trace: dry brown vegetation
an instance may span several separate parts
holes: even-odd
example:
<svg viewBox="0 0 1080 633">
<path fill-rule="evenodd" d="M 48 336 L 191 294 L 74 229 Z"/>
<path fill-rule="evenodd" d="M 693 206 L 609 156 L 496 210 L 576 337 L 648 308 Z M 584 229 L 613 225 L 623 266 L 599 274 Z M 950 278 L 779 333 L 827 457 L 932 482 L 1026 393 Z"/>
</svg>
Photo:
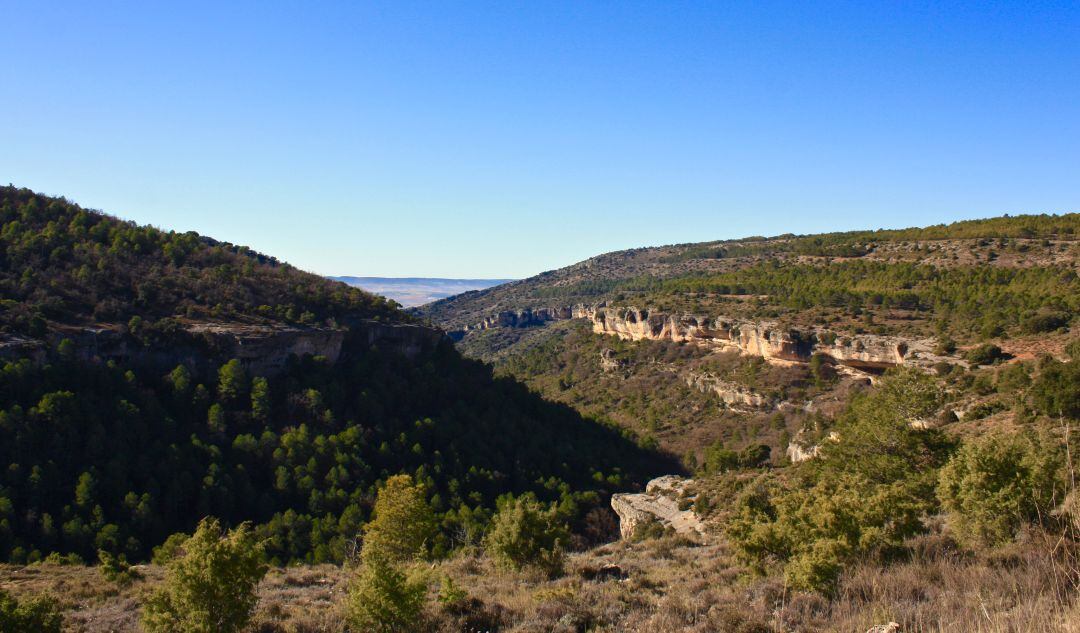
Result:
<svg viewBox="0 0 1080 633">
<path fill-rule="evenodd" d="M 701 544 L 677 535 L 639 542 L 615 542 L 569 556 L 565 575 L 552 580 L 535 571 L 512 572 L 498 567 L 478 551 L 465 551 L 426 568 L 432 589 L 427 630 L 445 632 L 494 630 L 518 633 L 559 631 L 724 632 L 861 632 L 875 624 L 897 621 L 904 632 L 1075 633 L 1080 620 L 1078 551 L 1051 536 L 1033 529 L 1015 543 L 977 554 L 959 549 L 941 527 L 912 541 L 906 561 L 860 563 L 845 573 L 834 597 L 787 590 L 779 577 L 750 577 L 718 537 Z M 162 577 L 159 567 L 139 567 L 145 577 L 124 589 L 103 581 L 95 567 L 36 565 L 0 567 L 0 587 L 17 595 L 48 593 L 62 600 L 66 628 L 72 631 L 137 631 L 139 602 Z M 273 569 L 259 587 L 260 602 L 252 629 L 261 632 L 345 632 L 339 601 L 348 586 L 349 572 L 336 566 L 324 565 Z M 441 604 L 436 597 L 441 577 L 449 575 L 468 597 L 453 604 Z"/>
</svg>

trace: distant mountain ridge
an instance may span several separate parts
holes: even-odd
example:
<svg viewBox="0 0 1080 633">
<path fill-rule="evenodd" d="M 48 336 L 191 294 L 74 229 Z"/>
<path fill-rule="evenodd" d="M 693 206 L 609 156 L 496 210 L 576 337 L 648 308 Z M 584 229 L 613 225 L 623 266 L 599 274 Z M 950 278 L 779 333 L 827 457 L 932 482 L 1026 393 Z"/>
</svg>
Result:
<svg viewBox="0 0 1080 633">
<path fill-rule="evenodd" d="M 414 307 L 473 290 L 482 290 L 513 281 L 512 279 L 467 279 L 412 277 L 376 277 L 338 276 L 329 278 L 394 300 L 404 307 Z"/>
</svg>

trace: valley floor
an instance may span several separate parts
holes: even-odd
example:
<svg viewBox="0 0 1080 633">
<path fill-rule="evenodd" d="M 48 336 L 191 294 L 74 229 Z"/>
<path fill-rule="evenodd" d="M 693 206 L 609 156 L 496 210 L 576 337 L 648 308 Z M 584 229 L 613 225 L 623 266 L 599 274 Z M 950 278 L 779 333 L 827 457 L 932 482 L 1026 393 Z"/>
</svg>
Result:
<svg viewBox="0 0 1080 633">
<path fill-rule="evenodd" d="M 723 543 L 696 543 L 678 535 L 637 542 L 614 542 L 568 558 L 565 575 L 553 581 L 531 572 L 513 573 L 496 569 L 486 557 L 466 552 L 434 565 L 417 567 L 431 579 L 430 630 L 538 632 L 633 631 L 660 633 L 680 631 L 750 633 L 831 631 L 860 633 L 874 625 L 897 621 L 903 632 L 1080 633 L 1080 596 L 1077 592 L 1077 557 L 1065 554 L 1054 540 L 1034 533 L 1004 548 L 977 555 L 960 552 L 941 534 L 924 536 L 912 542 L 911 559 L 886 565 L 864 564 L 846 572 L 834 597 L 787 591 L 780 577 L 748 578 Z M 0 588 L 18 595 L 49 593 L 62 601 L 66 631 L 138 631 L 139 602 L 163 574 L 157 566 L 140 567 L 144 578 L 122 588 L 103 580 L 96 567 L 41 565 L 0 567 Z M 252 631 L 309 633 L 345 631 L 340 604 L 349 582 L 348 571 L 325 564 L 272 569 L 259 588 L 260 601 Z M 467 592 L 469 598 L 451 605 L 440 604 L 435 595 L 445 575 Z"/>
</svg>

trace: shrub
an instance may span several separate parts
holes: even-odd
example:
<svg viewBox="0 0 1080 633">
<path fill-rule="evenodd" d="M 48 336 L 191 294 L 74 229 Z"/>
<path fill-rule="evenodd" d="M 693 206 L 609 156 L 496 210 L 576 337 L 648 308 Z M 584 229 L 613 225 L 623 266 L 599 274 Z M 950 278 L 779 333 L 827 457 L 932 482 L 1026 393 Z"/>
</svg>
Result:
<svg viewBox="0 0 1080 633">
<path fill-rule="evenodd" d="M 402 569 L 402 564 L 419 559 L 435 530 L 434 515 L 421 486 L 414 484 L 410 476 L 402 474 L 390 477 L 378 493 L 372 519 L 364 528 L 365 535 L 361 555 L 363 564 L 349 591 L 346 601 L 347 620 L 352 628 L 358 631 L 394 632 L 417 630 L 421 619 L 427 587 L 426 579 L 420 575 L 410 579 Z"/>
<path fill-rule="evenodd" d="M 100 571 L 103 578 L 118 585 L 125 586 L 143 576 L 132 566 L 128 562 L 124 554 L 115 555 L 104 550 L 99 550 L 98 554 L 100 565 Z"/>
<path fill-rule="evenodd" d="M 390 563 L 399 563 L 413 560 L 421 555 L 435 531 L 434 513 L 426 500 L 423 488 L 414 484 L 411 476 L 402 474 L 390 477 L 379 491 L 374 508 L 372 520 L 365 526 L 362 556 L 365 562 L 375 557 Z"/>
<path fill-rule="evenodd" d="M 553 576 L 561 573 L 563 561 L 562 543 L 566 542 L 568 533 L 557 517 L 554 508 L 545 509 L 530 493 L 517 498 L 507 497 L 500 499 L 498 511 L 492 521 L 491 528 L 485 540 L 486 550 L 500 566 L 518 570 L 526 566 L 534 566 Z"/>
<path fill-rule="evenodd" d="M 1024 331 L 1028 333 L 1040 333 L 1053 331 L 1065 326 L 1069 323 L 1071 317 L 1067 313 L 1056 311 L 1039 311 L 1028 316 L 1022 321 L 1021 326 Z"/>
<path fill-rule="evenodd" d="M 202 520 L 193 536 L 183 544 L 183 554 L 168 562 L 163 584 L 149 596 L 144 607 L 143 626 L 152 633 L 233 633 L 248 625 L 257 602 L 255 588 L 266 572 L 262 544 L 255 541 L 248 523 L 224 534 L 217 519 L 207 518 Z"/>
<path fill-rule="evenodd" d="M 956 351 L 957 345 L 955 341 L 949 337 L 946 336 L 939 339 L 935 348 L 934 352 L 939 355 L 951 355 Z"/>
<path fill-rule="evenodd" d="M 1047 515 L 1064 495 L 1063 482 L 1059 475 L 1062 461 L 1059 450 L 1030 436 L 1009 436 L 999 435 L 964 444 L 940 471 L 937 494 L 948 515 L 950 526 L 960 541 L 970 545 L 992 545 L 1006 542 L 1014 537 L 1022 525 L 1037 521 L 1041 515 Z"/>
<path fill-rule="evenodd" d="M 61 633 L 62 618 L 55 601 L 47 597 L 39 597 L 28 600 L 17 600 L 6 592 L 0 589 L 0 631 L 11 632 Z"/>
<path fill-rule="evenodd" d="M 1080 338 L 1075 338 L 1065 345 L 1064 351 L 1069 358 L 1073 360 L 1080 360 Z"/>
<path fill-rule="evenodd" d="M 741 450 L 738 457 L 738 462 L 741 467 L 748 468 L 756 468 L 768 463 L 771 457 L 771 447 L 765 444 L 749 445 Z"/>
<path fill-rule="evenodd" d="M 983 344 L 967 351 L 964 358 L 971 363 L 977 365 L 988 365 L 1003 357 L 1002 349 L 999 346 L 991 344 Z"/>
<path fill-rule="evenodd" d="M 934 507 L 935 474 L 944 452 L 944 441 L 937 431 L 912 429 L 909 421 L 928 418 L 940 405 L 940 391 L 931 377 L 911 369 L 888 374 L 876 390 L 854 399 L 836 425 L 836 440 L 823 443 L 818 458 L 798 466 L 794 477 L 766 474 L 740 492 L 726 530 L 740 560 L 761 573 L 774 563 L 782 565 L 789 584 L 795 588 L 831 592 L 844 565 L 862 556 L 886 555 L 899 550 L 905 539 L 923 530 L 922 518 Z"/>
<path fill-rule="evenodd" d="M 410 579 L 395 564 L 376 556 L 365 560 L 361 572 L 350 589 L 346 604 L 346 618 L 350 627 L 356 631 L 370 631 L 382 633 L 396 633 L 419 630 L 427 587 L 426 580 L 421 577 Z"/>
<path fill-rule="evenodd" d="M 1039 375 L 1032 387 L 1031 392 L 1034 405 L 1041 413 L 1053 417 L 1061 416 L 1073 419 L 1080 419 L 1080 360 L 1074 360 L 1068 363 L 1062 363 L 1051 360 L 1042 367 Z"/>
<path fill-rule="evenodd" d="M 174 533 L 167 538 L 162 544 L 153 548 L 152 553 L 152 562 L 158 565 L 166 565 L 172 560 L 183 553 L 183 546 L 191 536 L 184 533 Z"/>
</svg>

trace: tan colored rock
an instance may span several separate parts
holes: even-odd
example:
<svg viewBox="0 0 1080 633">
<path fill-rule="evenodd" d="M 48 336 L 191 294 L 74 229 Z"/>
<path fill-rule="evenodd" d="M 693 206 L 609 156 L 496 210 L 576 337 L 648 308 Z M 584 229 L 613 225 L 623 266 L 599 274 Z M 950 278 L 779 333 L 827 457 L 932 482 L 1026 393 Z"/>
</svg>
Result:
<svg viewBox="0 0 1080 633">
<path fill-rule="evenodd" d="M 609 373 L 621 370 L 627 365 L 627 362 L 623 359 L 618 358 L 614 350 L 605 348 L 600 352 L 600 362 L 601 370 L 606 373 Z"/>
<path fill-rule="evenodd" d="M 599 306 L 576 311 L 592 321 L 594 332 L 614 335 L 631 340 L 667 340 L 698 343 L 724 349 L 735 349 L 744 354 L 763 357 L 767 361 L 781 363 L 807 363 L 814 354 L 820 353 L 839 365 L 860 370 L 879 370 L 894 366 L 912 364 L 927 367 L 946 358 L 933 354 L 933 340 L 866 334 L 842 337 L 825 330 L 784 328 L 775 323 L 764 321 L 754 322 L 699 315 L 671 315 L 628 307 L 621 308 Z"/>
<path fill-rule="evenodd" d="M 800 329 L 784 327 L 772 321 L 754 321 L 690 314 L 669 314 L 629 306 L 617 307 L 600 304 L 591 306 L 580 304 L 574 306 L 533 308 L 514 311 L 502 311 L 451 335 L 461 335 L 470 330 L 541 325 L 550 321 L 570 319 L 589 319 L 595 333 L 614 335 L 627 340 L 667 340 L 700 344 L 761 357 L 772 363 L 806 363 L 815 354 L 822 354 L 842 368 L 864 371 L 876 371 L 900 365 L 914 365 L 927 368 L 942 360 L 966 365 L 955 357 L 940 356 L 934 353 L 935 344 L 932 340 L 868 334 L 842 336 L 827 330 L 815 328 Z"/>
<path fill-rule="evenodd" d="M 692 509 L 679 510 L 679 502 L 687 488 L 694 481 L 672 475 L 668 475 L 648 481 L 645 492 L 633 494 L 627 493 L 612 495 L 611 506 L 620 519 L 620 534 L 623 539 L 630 539 L 639 525 L 657 521 L 666 528 L 670 527 L 678 534 L 699 535 L 704 533 L 704 526 Z"/>
<path fill-rule="evenodd" d="M 727 406 L 738 407 L 745 407 L 757 409 L 771 409 L 776 407 L 777 403 L 775 399 L 755 391 L 738 383 L 727 381 L 707 372 L 689 372 L 686 376 L 687 385 L 706 393 L 715 393 Z"/>
</svg>

